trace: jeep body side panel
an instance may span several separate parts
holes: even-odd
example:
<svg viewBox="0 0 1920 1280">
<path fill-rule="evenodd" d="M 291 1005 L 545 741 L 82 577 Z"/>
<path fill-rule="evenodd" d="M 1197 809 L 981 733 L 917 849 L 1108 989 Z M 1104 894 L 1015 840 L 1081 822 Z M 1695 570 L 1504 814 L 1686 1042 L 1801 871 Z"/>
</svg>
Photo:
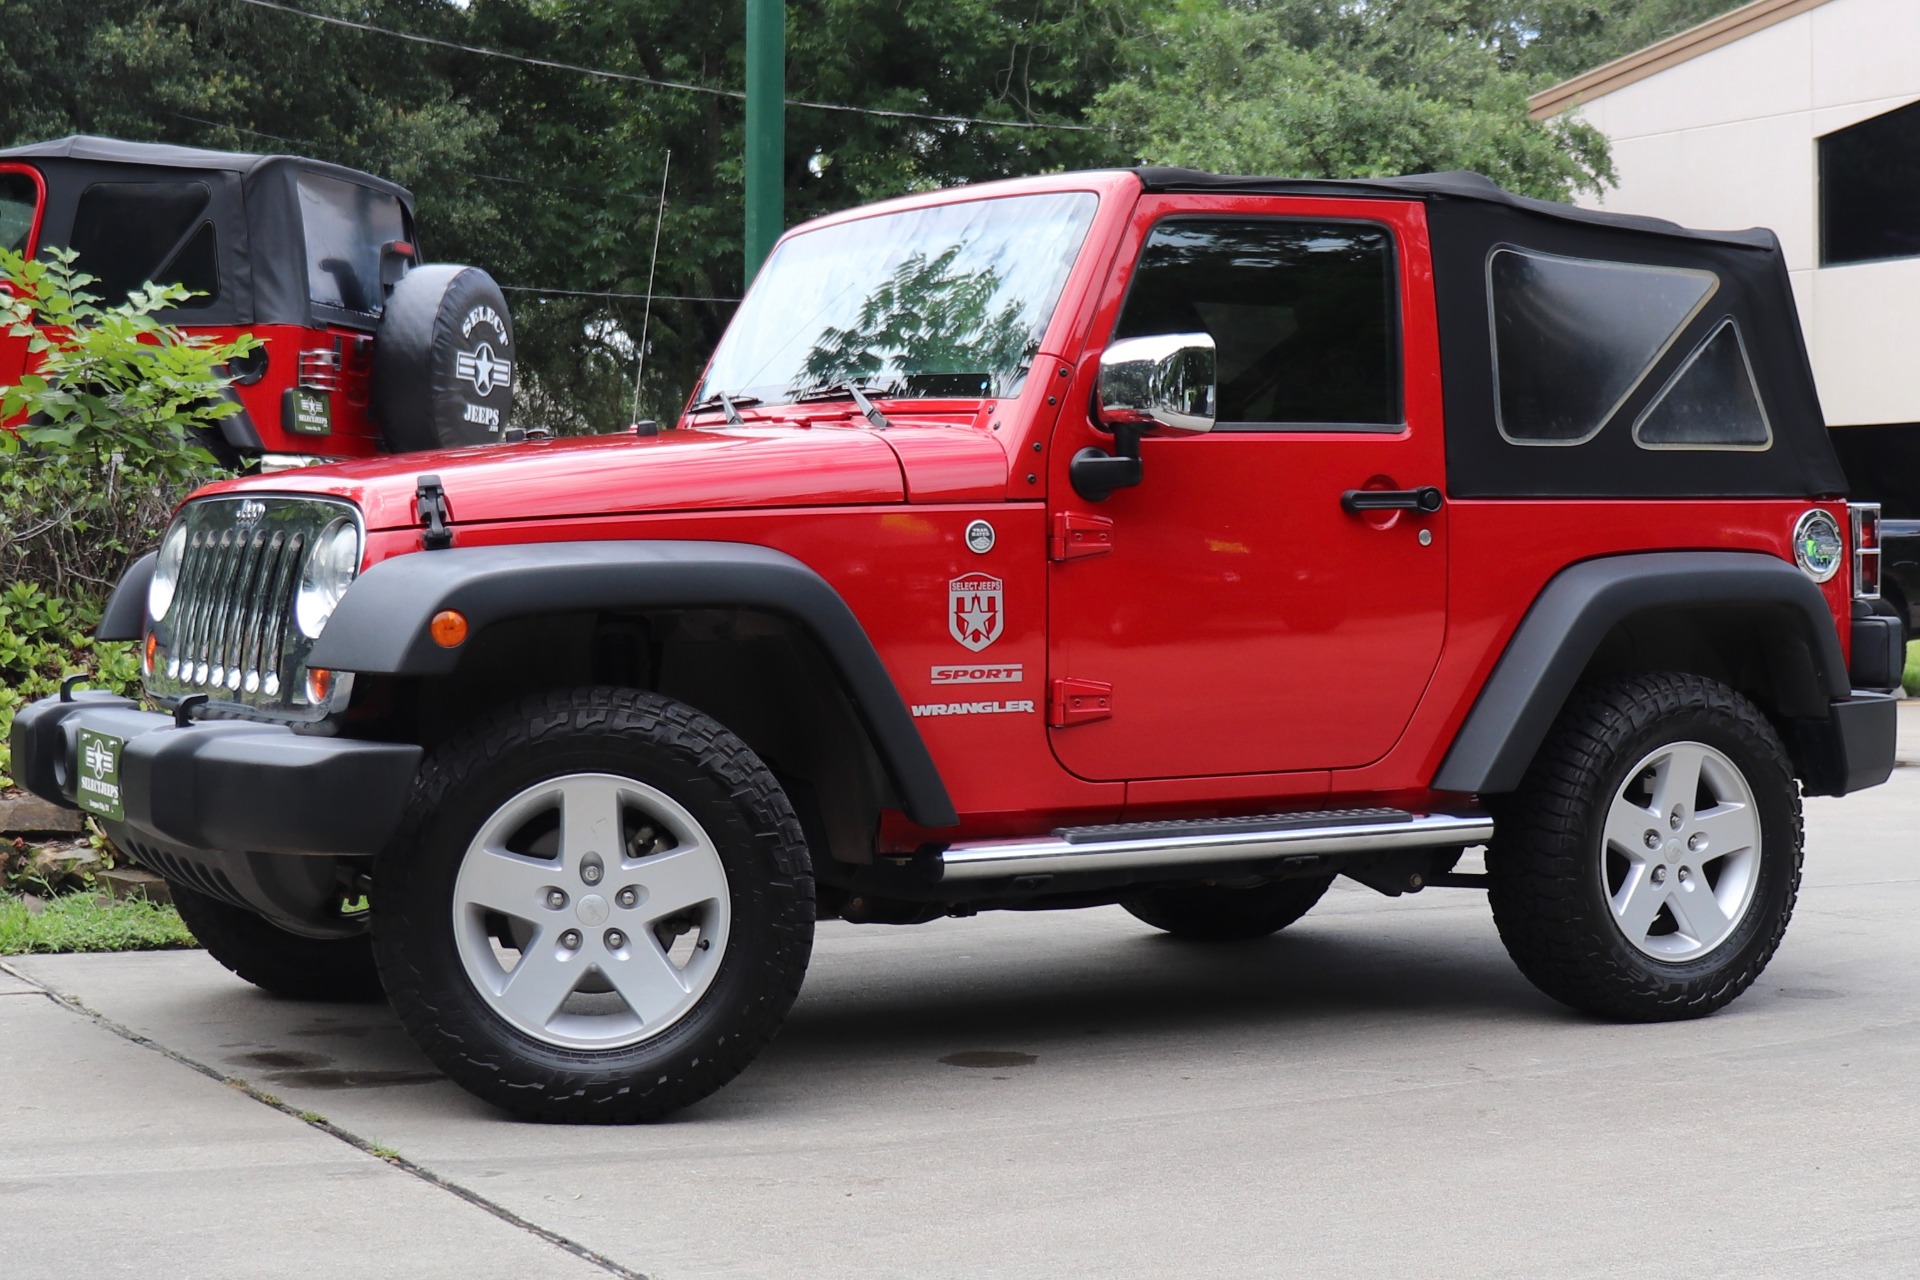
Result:
<svg viewBox="0 0 1920 1280">
<path fill-rule="evenodd" d="M 1809 665 L 1819 692 L 1830 702 L 1848 698 L 1847 668 L 1828 603 L 1817 585 L 1787 562 L 1765 555 L 1737 552 L 1668 552 L 1602 558 L 1574 565 L 1555 576 L 1532 605 L 1475 702 L 1433 782 L 1436 790 L 1496 793 L 1514 789 L 1578 679 L 1614 626 L 1636 616 L 1661 611 L 1708 611 L 1718 608 L 1762 608 L 1804 651 L 1793 656 Z M 1818 718 L 1824 706 L 1793 708 L 1799 718 Z"/>
<path fill-rule="evenodd" d="M 453 672 L 461 654 L 436 643 L 427 629 L 434 614 L 451 608 L 465 615 L 474 634 L 505 620 L 591 610 L 619 611 L 652 608 L 731 608 L 769 613 L 802 624 L 831 659 L 914 821 L 930 827 L 952 826 L 958 819 L 940 775 L 870 639 L 844 601 L 820 576 L 791 556 L 764 547 L 728 542 L 608 541 L 465 548 L 395 557 L 372 567 L 347 592 L 312 654 L 312 665 L 362 673 L 431 676 Z"/>
</svg>

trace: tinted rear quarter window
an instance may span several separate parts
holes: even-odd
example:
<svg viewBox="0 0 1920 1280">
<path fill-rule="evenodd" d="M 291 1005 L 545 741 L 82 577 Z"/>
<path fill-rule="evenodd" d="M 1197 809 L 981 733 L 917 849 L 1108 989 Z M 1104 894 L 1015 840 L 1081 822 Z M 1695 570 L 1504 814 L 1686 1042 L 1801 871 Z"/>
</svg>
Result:
<svg viewBox="0 0 1920 1280">
<path fill-rule="evenodd" d="M 1155 226 L 1138 266 L 1114 338 L 1197 332 L 1212 335 L 1218 354 L 1218 418 L 1221 429 L 1280 426 L 1393 427 L 1401 421 L 1396 288 L 1391 234 L 1377 224 L 1260 219 L 1238 220 L 1174 219 Z"/>
<path fill-rule="evenodd" d="M 309 296 L 314 303 L 371 315 L 384 308 L 384 296 L 380 283 L 380 258 L 383 245 L 406 239 L 405 214 L 400 199 L 358 184 L 314 173 L 301 173 L 297 181 L 304 225 Z"/>
<path fill-rule="evenodd" d="M 78 267 L 97 278 L 88 288 L 108 307 L 124 302 L 132 291 L 150 282 L 179 284 L 201 295 L 179 304 L 184 309 L 202 308 L 216 301 L 219 291 L 215 229 L 206 216 L 212 193 L 206 184 L 196 181 L 95 183 L 83 192 L 76 208 L 71 245 L 78 255 Z"/>
<path fill-rule="evenodd" d="M 1500 434 L 1511 443 L 1526 445 L 1575 445 L 1593 438 L 1633 392 L 1718 288 L 1718 277 L 1710 271 L 1563 257 L 1500 245 L 1488 255 L 1488 300 L 1495 368 L 1496 418 Z"/>
</svg>

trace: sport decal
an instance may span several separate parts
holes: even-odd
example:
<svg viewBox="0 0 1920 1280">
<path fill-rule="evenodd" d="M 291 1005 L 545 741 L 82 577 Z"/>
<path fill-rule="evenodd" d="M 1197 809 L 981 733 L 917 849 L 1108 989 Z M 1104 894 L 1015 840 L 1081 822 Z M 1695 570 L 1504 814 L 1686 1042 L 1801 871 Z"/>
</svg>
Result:
<svg viewBox="0 0 1920 1280">
<path fill-rule="evenodd" d="M 949 581 L 949 627 L 953 638 L 970 651 L 978 652 L 989 646 L 1002 634 L 1003 624 L 1002 608 L 1003 584 L 999 578 L 982 574 L 972 574 L 955 578 Z"/>
<path fill-rule="evenodd" d="M 996 665 L 970 665 L 938 664 L 931 667 L 931 682 L 936 685 L 967 684 L 1016 683 L 1024 681 L 1023 663 Z"/>
</svg>

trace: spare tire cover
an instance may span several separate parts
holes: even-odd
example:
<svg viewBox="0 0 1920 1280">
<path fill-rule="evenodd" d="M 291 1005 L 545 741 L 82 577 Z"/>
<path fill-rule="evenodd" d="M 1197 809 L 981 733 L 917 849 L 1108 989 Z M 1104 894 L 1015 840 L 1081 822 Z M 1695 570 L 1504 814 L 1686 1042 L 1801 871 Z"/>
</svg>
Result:
<svg viewBox="0 0 1920 1280">
<path fill-rule="evenodd" d="M 408 271 L 392 289 L 376 334 L 371 391 L 373 413 L 391 450 L 404 452 L 499 441 L 507 424 L 512 401 L 513 337 L 506 299 L 491 277 L 479 268 L 455 264 L 427 264 Z"/>
</svg>

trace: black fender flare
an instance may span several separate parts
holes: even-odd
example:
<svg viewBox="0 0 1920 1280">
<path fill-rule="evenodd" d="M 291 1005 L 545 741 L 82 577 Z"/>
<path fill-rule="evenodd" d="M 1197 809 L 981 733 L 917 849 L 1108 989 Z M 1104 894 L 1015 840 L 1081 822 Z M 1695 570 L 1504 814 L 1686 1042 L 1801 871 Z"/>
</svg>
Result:
<svg viewBox="0 0 1920 1280">
<path fill-rule="evenodd" d="M 1669 609 L 1708 610 L 1727 607 L 1762 607 L 1777 612 L 1829 703 L 1850 698 L 1849 678 L 1832 614 L 1820 587 L 1786 560 L 1756 552 L 1664 552 L 1619 555 L 1583 562 L 1564 569 L 1546 584 L 1520 623 L 1453 742 L 1432 784 L 1436 790 L 1496 794 L 1515 789 L 1579 678 L 1612 628 L 1636 614 Z"/>
<path fill-rule="evenodd" d="M 96 639 L 104 641 L 140 641 L 143 637 L 149 588 L 157 563 L 158 553 L 155 549 L 135 560 L 122 575 L 109 597 L 95 631 Z"/>
<path fill-rule="evenodd" d="M 956 825 L 958 815 L 920 734 L 864 629 L 840 595 L 816 572 L 788 554 L 753 544 L 686 541 L 594 541 L 460 548 L 400 555 L 372 566 L 349 587 L 309 657 L 310 666 L 369 674 L 432 676 L 453 672 L 461 655 L 434 642 L 428 624 L 440 610 L 456 610 L 467 618 L 472 635 L 508 619 L 569 612 L 658 608 L 741 608 L 792 620 L 808 632 L 834 666 L 900 797 L 904 810 L 918 825 L 935 828 Z"/>
</svg>

